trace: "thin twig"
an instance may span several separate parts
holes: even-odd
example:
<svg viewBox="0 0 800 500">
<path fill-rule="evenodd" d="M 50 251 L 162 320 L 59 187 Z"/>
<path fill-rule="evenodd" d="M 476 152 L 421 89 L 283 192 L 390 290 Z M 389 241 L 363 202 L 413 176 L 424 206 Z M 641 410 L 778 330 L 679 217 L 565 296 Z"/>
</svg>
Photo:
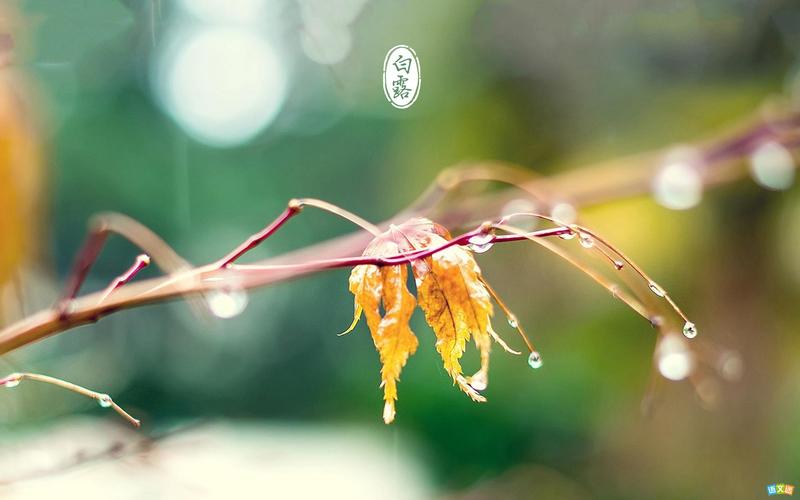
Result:
<svg viewBox="0 0 800 500">
<path fill-rule="evenodd" d="M 108 394 L 97 392 L 67 381 L 53 377 L 35 373 L 22 372 L 18 373 L 14 373 L 0 379 L 0 387 L 14 387 L 24 380 L 31 380 L 53 385 L 61 388 L 96 400 L 101 407 L 107 408 L 111 408 L 135 427 L 140 427 L 140 421 L 133 417 L 116 403 L 113 400 Z"/>
</svg>

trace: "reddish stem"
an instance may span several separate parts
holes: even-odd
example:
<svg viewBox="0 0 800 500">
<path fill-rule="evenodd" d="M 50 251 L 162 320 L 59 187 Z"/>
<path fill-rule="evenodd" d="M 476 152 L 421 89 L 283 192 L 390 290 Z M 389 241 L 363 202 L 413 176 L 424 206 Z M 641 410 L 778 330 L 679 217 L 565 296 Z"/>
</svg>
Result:
<svg viewBox="0 0 800 500">
<path fill-rule="evenodd" d="M 92 265 L 96 260 L 108 236 L 108 232 L 103 229 L 91 231 L 77 257 L 67 285 L 57 308 L 57 311 L 60 319 L 65 319 L 69 304 L 77 295 Z"/>
<path fill-rule="evenodd" d="M 143 269 L 150 264 L 150 257 L 145 254 L 140 254 L 136 259 L 133 265 L 126 271 L 112 281 L 106 289 L 101 299 L 101 302 L 107 298 L 112 292 L 132 279 Z"/>
<path fill-rule="evenodd" d="M 215 265 L 221 269 L 229 266 L 240 257 L 269 237 L 291 218 L 299 212 L 301 208 L 299 204 L 290 202 L 286 209 L 271 223 L 262 230 L 252 235 L 244 242 L 226 256 L 221 259 Z"/>
<path fill-rule="evenodd" d="M 279 266 L 258 266 L 238 265 L 232 268 L 239 270 L 279 268 L 284 269 L 289 268 L 306 269 L 328 269 L 352 267 L 360 265 L 375 265 L 379 267 L 404 264 L 427 257 L 456 245 L 467 245 L 472 237 L 480 235 L 487 234 L 487 230 L 482 227 L 462 234 L 440 245 L 410 252 L 387 257 L 381 257 L 365 256 L 318 260 L 304 263 Z M 493 235 L 489 242 L 494 243 L 500 243 L 526 240 L 530 237 L 551 237 L 570 233 L 574 230 L 560 225 L 559 227 L 545 229 L 524 234 Z"/>
</svg>

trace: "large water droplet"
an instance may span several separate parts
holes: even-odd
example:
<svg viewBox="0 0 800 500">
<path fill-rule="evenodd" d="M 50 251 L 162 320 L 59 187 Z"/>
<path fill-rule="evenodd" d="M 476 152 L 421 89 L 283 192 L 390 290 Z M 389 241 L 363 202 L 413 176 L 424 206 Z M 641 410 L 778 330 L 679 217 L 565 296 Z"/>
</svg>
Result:
<svg viewBox="0 0 800 500">
<path fill-rule="evenodd" d="M 658 367 L 661 375 L 670 380 L 678 381 L 687 377 L 691 370 L 691 361 L 689 356 L 684 353 L 670 353 L 660 357 L 658 361 Z"/>
<path fill-rule="evenodd" d="M 624 266 L 624 262 L 620 260 L 614 260 L 614 266 L 616 270 L 622 270 Z"/>
<path fill-rule="evenodd" d="M 793 184 L 795 172 L 795 165 L 794 160 L 790 152 L 782 145 L 774 141 L 770 141 L 759 146 L 752 154 L 750 158 L 750 171 L 755 181 L 760 185 L 765 188 L 773 190 L 784 190 L 789 188 Z"/>
<path fill-rule="evenodd" d="M 222 288 L 210 291 L 206 295 L 206 300 L 211 311 L 215 316 L 225 319 L 234 317 L 241 313 L 246 307 L 248 303 L 248 296 L 246 292 L 239 288 Z"/>
<path fill-rule="evenodd" d="M 111 397 L 107 394 L 102 394 L 100 395 L 99 395 L 97 400 L 100 407 L 107 408 L 112 406 L 113 402 Z"/>
<path fill-rule="evenodd" d="M 686 322 L 683 327 L 683 335 L 687 338 L 692 339 L 696 337 L 698 332 L 696 327 L 694 323 L 687 321 Z"/>
<path fill-rule="evenodd" d="M 480 234 L 470 237 L 468 245 L 469 249 L 476 253 L 483 253 L 487 251 L 492 248 L 493 245 L 494 235 L 486 233 L 488 234 Z"/>
<path fill-rule="evenodd" d="M 701 161 L 694 150 L 682 148 L 671 153 L 666 160 L 664 165 L 656 175 L 653 181 L 652 188 L 653 194 L 657 202 L 668 208 L 679 210 L 687 209 L 696 205 L 702 200 L 703 182 L 696 166 Z"/>
<path fill-rule="evenodd" d="M 18 374 L 12 374 L 5 378 L 3 382 L 2 386 L 8 388 L 13 388 L 19 385 L 22 377 Z"/>
<path fill-rule="evenodd" d="M 541 367 L 543 363 L 541 355 L 536 351 L 532 351 L 528 358 L 528 363 L 531 368 L 536 369 Z"/>
<path fill-rule="evenodd" d="M 580 231 L 579 235 L 579 239 L 581 246 L 587 249 L 589 249 L 593 247 L 595 243 L 593 238 L 588 234 Z"/>
<path fill-rule="evenodd" d="M 650 282 L 648 286 L 649 286 L 649 288 L 652 292 L 653 293 L 659 297 L 665 297 L 666 293 L 665 292 L 660 286 L 653 282 Z"/>
<path fill-rule="evenodd" d="M 477 371 L 473 376 L 469 378 L 468 382 L 471 387 L 477 391 L 481 391 L 485 390 L 488 386 L 488 377 L 485 371 Z"/>
<path fill-rule="evenodd" d="M 674 335 L 667 335 L 661 341 L 657 349 L 657 364 L 660 374 L 670 380 L 677 381 L 682 380 L 689 376 L 693 368 L 693 359 L 691 354 L 686 347 L 685 340 L 678 336 Z"/>
</svg>

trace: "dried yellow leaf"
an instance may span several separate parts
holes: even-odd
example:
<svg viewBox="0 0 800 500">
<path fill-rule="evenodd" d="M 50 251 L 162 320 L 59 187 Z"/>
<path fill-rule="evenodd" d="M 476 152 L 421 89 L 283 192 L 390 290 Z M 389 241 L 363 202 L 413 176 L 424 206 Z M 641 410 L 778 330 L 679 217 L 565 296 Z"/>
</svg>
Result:
<svg viewBox="0 0 800 500">
<path fill-rule="evenodd" d="M 409 321 L 416 305 L 415 297 L 407 290 L 407 266 L 385 266 L 363 265 L 353 268 L 350 279 L 350 290 L 354 294 L 356 304 L 353 327 L 363 311 L 382 365 L 381 377 L 385 403 L 383 417 L 386 424 L 391 423 L 395 416 L 395 405 L 397 398 L 397 384 L 402 370 L 411 354 L 415 352 L 419 342 L 409 326 Z M 384 311 L 381 315 L 381 305 Z"/>
<path fill-rule="evenodd" d="M 415 279 L 419 304 L 436 336 L 436 348 L 442 358 L 445 369 L 458 387 L 476 401 L 486 401 L 479 391 L 487 387 L 489 358 L 492 338 L 512 353 L 493 330 L 490 319 L 493 314 L 492 297 L 481 276 L 480 270 L 471 252 L 460 246 L 451 246 L 422 259 L 412 260 L 411 265 Z M 385 402 L 384 421 L 388 424 L 394 420 L 399 376 L 408 359 L 418 346 L 418 340 L 407 325 L 417 303 L 407 288 L 407 265 L 378 266 L 374 265 L 360 265 L 351 270 L 350 289 L 354 296 L 354 320 L 344 334 L 354 329 L 363 312 L 382 362 L 381 376 Z M 443 227 L 426 219 L 415 218 L 378 235 L 365 250 L 364 256 L 392 257 L 445 244 L 451 237 Z M 480 351 L 481 367 L 471 378 L 463 375 L 460 360 L 471 338 Z"/>
<path fill-rule="evenodd" d="M 485 398 L 478 392 L 487 386 L 489 355 L 491 345 L 491 318 L 493 311 L 490 295 L 480 279 L 480 270 L 471 253 L 462 247 L 455 246 L 443 250 L 427 258 L 425 266 L 416 266 L 414 270 L 417 283 L 419 305 L 424 312 L 426 320 L 437 336 L 436 347 L 442 358 L 445 370 L 450 374 L 456 384 L 475 401 L 484 402 Z M 463 376 L 460 360 L 471 337 L 481 352 L 481 369 L 469 381 Z M 447 241 L 444 237 L 434 233 L 430 238 L 430 244 L 437 246 Z"/>
</svg>

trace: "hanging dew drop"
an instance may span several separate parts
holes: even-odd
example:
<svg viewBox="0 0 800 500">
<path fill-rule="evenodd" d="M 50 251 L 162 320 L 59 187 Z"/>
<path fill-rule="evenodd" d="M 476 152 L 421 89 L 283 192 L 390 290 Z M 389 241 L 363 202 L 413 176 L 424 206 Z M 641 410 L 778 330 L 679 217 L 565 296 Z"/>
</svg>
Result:
<svg viewBox="0 0 800 500">
<path fill-rule="evenodd" d="M 517 319 L 514 315 L 509 315 L 507 319 L 508 325 L 512 328 L 518 328 L 519 324 Z"/>
<path fill-rule="evenodd" d="M 563 239 L 564 240 L 570 240 L 574 238 L 575 237 L 575 233 L 571 230 L 568 231 L 570 232 L 564 232 L 566 233 L 559 234 L 559 238 Z"/>
<path fill-rule="evenodd" d="M 655 283 L 654 282 L 650 282 L 648 286 L 651 291 L 652 291 L 656 296 L 664 298 L 666 294 L 664 290 Z"/>
<path fill-rule="evenodd" d="M 216 316 L 220 318 L 226 319 L 234 317 L 243 312 L 248 303 L 248 295 L 244 290 L 236 288 L 220 289 L 211 291 L 206 294 L 206 299 L 211 312 Z"/>
<path fill-rule="evenodd" d="M 17 374 L 14 374 L 7 377 L 2 385 L 7 388 L 13 388 L 19 385 L 21 380 L 21 376 Z"/>
<path fill-rule="evenodd" d="M 579 232 L 579 240 L 582 247 L 588 249 L 592 248 L 594 245 L 594 239 L 589 235 L 585 233 L 581 232 L 580 234 Z"/>
<path fill-rule="evenodd" d="M 476 253 L 483 253 L 491 249 L 493 245 L 494 235 L 486 233 L 488 234 L 480 234 L 470 237 L 468 245 L 469 249 Z"/>
<path fill-rule="evenodd" d="M 622 270 L 624 267 L 624 262 L 623 262 L 619 260 L 614 260 L 614 266 L 616 270 Z"/>
<path fill-rule="evenodd" d="M 100 407 L 106 408 L 111 407 L 113 402 L 111 397 L 107 394 L 102 394 L 100 395 L 99 395 L 97 400 Z"/>
<path fill-rule="evenodd" d="M 694 323 L 687 321 L 683 327 L 683 334 L 686 338 L 691 339 L 695 338 L 698 332 L 696 327 Z"/>
<path fill-rule="evenodd" d="M 536 351 L 532 351 L 528 358 L 528 363 L 531 368 L 536 369 L 541 367 L 543 363 L 541 355 Z"/>
</svg>

